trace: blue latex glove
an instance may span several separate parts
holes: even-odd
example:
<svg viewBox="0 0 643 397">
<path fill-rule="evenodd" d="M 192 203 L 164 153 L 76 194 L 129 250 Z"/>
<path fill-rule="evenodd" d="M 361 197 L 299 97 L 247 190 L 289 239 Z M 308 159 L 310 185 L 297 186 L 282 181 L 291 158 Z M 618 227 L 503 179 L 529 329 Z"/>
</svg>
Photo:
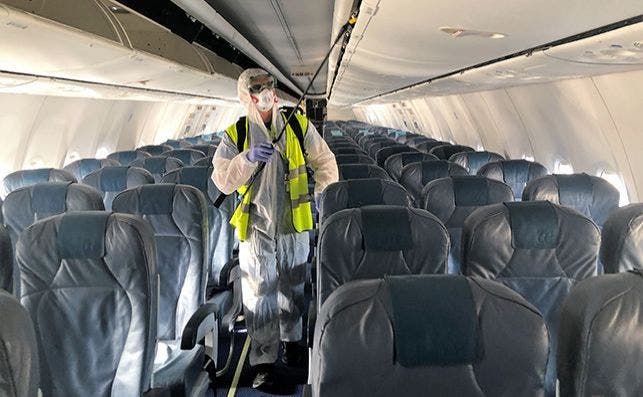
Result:
<svg viewBox="0 0 643 397">
<path fill-rule="evenodd" d="M 247 152 L 246 157 L 250 162 L 255 163 L 259 161 L 264 162 L 269 161 L 275 150 L 273 146 L 269 143 L 265 142 L 253 147 Z"/>
</svg>

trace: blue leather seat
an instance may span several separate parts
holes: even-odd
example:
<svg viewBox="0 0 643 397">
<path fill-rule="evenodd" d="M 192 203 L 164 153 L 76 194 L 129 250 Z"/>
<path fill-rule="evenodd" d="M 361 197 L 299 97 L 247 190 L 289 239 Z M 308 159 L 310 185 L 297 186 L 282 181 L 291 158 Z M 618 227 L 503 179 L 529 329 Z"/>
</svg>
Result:
<svg viewBox="0 0 643 397">
<path fill-rule="evenodd" d="M 547 200 L 576 210 L 594 221 L 601 228 L 609 215 L 619 207 L 619 193 L 617 189 L 605 180 L 599 177 L 583 174 L 559 175 L 548 175 L 529 181 L 522 193 L 522 201 L 528 201 Z"/>
<path fill-rule="evenodd" d="M 341 155 L 336 155 L 335 160 L 338 166 L 340 165 L 353 164 L 370 164 L 375 165 L 375 161 L 370 157 L 366 155 L 360 154 L 345 154 Z"/>
<path fill-rule="evenodd" d="M 73 174 L 77 181 L 82 181 L 83 178 L 89 174 L 103 167 L 108 166 L 116 166 L 120 165 L 118 161 L 110 159 L 103 159 L 87 158 L 85 159 L 81 159 L 73 162 L 64 167 L 63 169 Z"/>
<path fill-rule="evenodd" d="M 0 289 L 10 293 L 14 293 L 14 274 L 16 274 L 17 269 L 14 268 L 14 257 L 11 239 L 8 231 L 4 225 L 0 224 Z"/>
<path fill-rule="evenodd" d="M 416 151 L 417 152 L 404 152 L 395 154 L 391 156 L 385 161 L 384 166 L 385 169 L 393 179 L 397 181 L 401 177 L 402 170 L 405 166 L 415 162 L 418 162 L 432 160 L 438 160 L 438 158 L 430 154 Z"/>
<path fill-rule="evenodd" d="M 435 146 L 428 152 L 434 155 L 440 159 L 444 160 L 448 160 L 455 154 L 462 152 L 472 152 L 475 150 L 469 146 L 461 145 L 452 145 L 447 145 Z"/>
<path fill-rule="evenodd" d="M 398 182 L 406 188 L 413 197 L 417 207 L 421 207 L 423 199 L 422 192 L 423 188 L 430 182 L 436 179 L 461 175 L 468 175 L 466 169 L 454 163 L 449 162 L 445 160 L 426 160 L 424 161 L 414 162 L 407 165 L 403 168 Z"/>
<path fill-rule="evenodd" d="M 169 146 L 170 146 L 174 149 L 181 149 L 189 145 L 181 140 L 172 139 L 168 139 L 167 141 L 162 144 Z"/>
<path fill-rule="evenodd" d="M 613 273 L 626 272 L 632 270 L 643 269 L 643 203 L 635 203 L 616 209 L 608 218 L 603 226 L 600 253 L 600 258 L 603 265 L 605 273 Z"/>
<path fill-rule="evenodd" d="M 426 185 L 422 191 L 423 202 L 422 207 L 440 219 L 449 231 L 451 244 L 450 249 L 448 272 L 452 274 L 460 274 L 461 240 L 462 228 L 467 217 L 475 210 L 483 206 L 513 201 L 513 194 L 510 187 L 502 182 L 478 176 L 465 175 L 467 176 L 455 176 L 433 180 Z"/>
<path fill-rule="evenodd" d="M 189 149 L 196 150 L 202 152 L 206 157 L 211 156 L 209 157 L 214 156 L 214 155 L 217 149 L 217 145 L 205 144 L 201 144 L 197 145 L 193 145 L 189 147 Z"/>
<path fill-rule="evenodd" d="M 560 310 L 564 299 L 577 282 L 596 275 L 598 250 L 600 241 L 599 229 L 592 221 L 574 210 L 545 201 L 514 202 L 485 206 L 473 212 L 465 221 L 462 240 L 462 271 L 464 275 L 496 280 L 515 290 L 540 311 L 546 320 L 550 334 L 551 347 L 547 375 L 547 396 L 555 395 L 557 334 L 560 318 Z"/>
<path fill-rule="evenodd" d="M 453 154 L 448 160 L 460 165 L 467 170 L 470 175 L 476 175 L 479 169 L 483 166 L 491 162 L 493 162 L 505 160 L 504 157 L 497 153 L 486 151 L 466 151 Z"/>
<path fill-rule="evenodd" d="M 7 397 L 38 397 L 39 373 L 38 346 L 33 324 L 29 315 L 17 299 L 8 293 L 0 290 L 0 332 L 0 374 L 0 395 Z"/>
<path fill-rule="evenodd" d="M 504 396 L 539 397 L 543 395 L 545 370 L 549 346 L 547 329 L 540 313 L 520 296 L 501 284 L 488 280 L 458 276 L 414 275 L 354 281 L 339 287 L 325 302 L 320 313 L 313 346 L 311 364 L 312 395 L 322 397 L 383 396 Z"/>
<path fill-rule="evenodd" d="M 402 186 L 392 181 L 378 178 L 371 179 L 358 179 L 341 181 L 331 184 L 322 192 L 319 203 L 319 220 L 321 225 L 330 216 L 344 209 L 357 208 L 368 205 L 385 205 L 406 206 L 410 207 L 412 204 L 412 198 Z"/>
<path fill-rule="evenodd" d="M 505 182 L 511 187 L 514 193 L 514 201 L 521 201 L 523 191 L 528 182 L 534 179 L 542 177 L 548 174 L 547 169 L 539 163 L 526 160 L 503 160 L 489 163 L 480 168 L 477 174 L 489 178 Z"/>
<path fill-rule="evenodd" d="M 208 360 L 216 360 L 206 346 L 195 345 L 190 350 L 184 350 L 181 345 L 182 333 L 191 317 L 205 304 L 206 287 L 209 264 L 208 247 L 208 210 L 205 197 L 199 190 L 191 186 L 171 184 L 141 185 L 122 192 L 115 197 L 112 208 L 116 212 L 131 214 L 146 220 L 151 226 L 156 244 L 156 267 L 160 281 L 159 292 L 158 343 L 154 366 L 152 384 L 154 388 L 181 390 L 181 395 L 203 395 L 209 387 L 210 380 L 208 372 L 203 369 Z M 211 313 L 216 316 L 216 309 Z"/>
<path fill-rule="evenodd" d="M 50 217 L 37 222 L 26 229 L 19 238 L 16 255 L 21 275 L 21 303 L 29 313 L 34 325 L 40 360 L 40 387 L 43 396 L 59 397 L 78 396 L 138 396 L 150 390 L 157 331 L 157 273 L 153 232 L 145 221 L 134 216 L 100 212 L 71 212 Z"/>
<path fill-rule="evenodd" d="M 415 143 L 414 147 L 418 150 L 422 152 L 429 153 L 435 147 L 447 145 L 451 145 L 449 142 L 432 140 L 424 140 L 418 143 Z"/>
<path fill-rule="evenodd" d="M 45 168 L 41 169 L 23 170 L 12 172 L 6 176 L 3 181 L 4 194 L 3 198 L 11 192 L 22 187 L 34 185 L 34 184 L 44 182 L 77 182 L 76 178 L 70 173 L 64 170 L 52 168 Z"/>
<path fill-rule="evenodd" d="M 403 153 L 409 153 L 417 152 L 417 150 L 406 145 L 402 144 L 396 144 L 392 145 L 386 146 L 380 149 L 376 152 L 374 157 L 377 163 L 377 165 L 383 168 L 385 167 L 385 163 L 387 159 L 396 154 Z"/>
<path fill-rule="evenodd" d="M 125 151 L 119 151 L 109 154 L 106 158 L 117 161 L 120 165 L 124 166 L 128 166 L 137 159 L 151 157 L 151 155 L 147 152 L 139 150 L 127 150 Z"/>
<path fill-rule="evenodd" d="M 389 175 L 381 168 L 375 165 L 369 164 L 343 164 L 338 166 L 339 176 L 339 180 L 363 179 L 370 178 L 391 179 Z"/>
<path fill-rule="evenodd" d="M 17 242 L 20 235 L 28 226 L 39 220 L 69 211 L 99 211 L 104 209 L 103 201 L 99 192 L 89 186 L 70 182 L 44 182 L 14 190 L 7 196 L 2 210 L 4 219 L 13 245 Z M 20 281 L 16 276 L 13 280 L 13 290 L 15 294 L 19 294 Z M 17 266 L 13 272 L 17 276 Z"/>
<path fill-rule="evenodd" d="M 171 157 L 179 159 L 186 166 L 191 166 L 197 161 L 207 156 L 200 151 L 189 149 L 173 149 L 175 150 L 168 151 L 161 154 L 161 156 L 167 157 Z"/>
<path fill-rule="evenodd" d="M 162 178 L 166 173 L 182 167 L 184 166 L 183 162 L 177 158 L 173 157 L 157 156 L 139 159 L 130 164 L 133 167 L 137 167 L 142 168 L 150 172 L 154 178 L 155 183 L 160 182 Z"/>
<path fill-rule="evenodd" d="M 82 183 L 90 186 L 99 191 L 103 199 L 106 210 L 111 210 L 114 197 L 119 193 L 127 189 L 146 184 L 154 184 L 154 177 L 148 171 L 142 168 L 125 166 L 119 166 L 115 167 L 105 167 L 94 172 L 88 175 L 83 179 Z"/>
<path fill-rule="evenodd" d="M 169 150 L 173 150 L 174 148 L 172 146 L 164 144 L 159 144 L 161 145 L 148 145 L 137 148 L 137 150 L 146 152 L 152 156 L 158 156 L 162 153 Z"/>
<path fill-rule="evenodd" d="M 208 156 L 200 159 L 193 164 L 193 166 L 198 167 L 211 167 L 213 164 L 213 156 Z"/>
</svg>

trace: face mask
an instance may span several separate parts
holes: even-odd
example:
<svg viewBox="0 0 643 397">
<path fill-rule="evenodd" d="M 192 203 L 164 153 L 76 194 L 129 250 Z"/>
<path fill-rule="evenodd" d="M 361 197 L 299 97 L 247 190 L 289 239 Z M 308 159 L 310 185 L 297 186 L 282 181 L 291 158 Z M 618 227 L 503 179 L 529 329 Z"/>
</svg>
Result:
<svg viewBox="0 0 643 397">
<path fill-rule="evenodd" d="M 256 106 L 260 111 L 265 112 L 271 110 L 275 103 L 274 92 L 270 89 L 266 89 L 258 94 L 251 95 Z"/>
</svg>

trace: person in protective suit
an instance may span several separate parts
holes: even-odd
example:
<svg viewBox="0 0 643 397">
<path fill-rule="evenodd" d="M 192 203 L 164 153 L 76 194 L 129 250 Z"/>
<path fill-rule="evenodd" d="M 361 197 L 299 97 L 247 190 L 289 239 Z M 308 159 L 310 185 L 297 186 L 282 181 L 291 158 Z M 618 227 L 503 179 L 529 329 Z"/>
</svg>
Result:
<svg viewBox="0 0 643 397">
<path fill-rule="evenodd" d="M 276 386 L 274 365 L 278 358 L 280 345 L 284 349 L 282 360 L 290 366 L 303 364 L 303 349 L 296 343 L 302 339 L 302 314 L 304 310 L 304 286 L 309 245 L 308 231 L 313 228 L 313 223 L 306 165 L 314 171 L 315 197 L 328 185 L 338 180 L 338 171 L 334 156 L 313 125 L 304 115 L 294 114 L 278 143 L 271 144 L 284 125 L 288 115 L 278 110 L 274 78 L 263 69 L 247 69 L 238 78 L 238 97 L 247 108 L 247 116 L 227 128 L 213 159 L 213 180 L 221 192 L 228 194 L 238 191 L 241 200 L 231 220 L 239 239 L 239 260 L 242 276 L 242 291 L 246 325 L 251 341 L 249 359 L 256 372 L 253 387 L 267 391 Z M 248 190 L 247 184 L 260 163 L 265 163 L 265 167 Z"/>
</svg>

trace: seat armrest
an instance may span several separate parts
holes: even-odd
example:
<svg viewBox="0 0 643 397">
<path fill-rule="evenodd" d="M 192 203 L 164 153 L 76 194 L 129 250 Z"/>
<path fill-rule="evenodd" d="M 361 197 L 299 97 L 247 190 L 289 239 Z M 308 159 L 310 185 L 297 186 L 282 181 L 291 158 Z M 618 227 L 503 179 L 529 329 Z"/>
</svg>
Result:
<svg viewBox="0 0 643 397">
<path fill-rule="evenodd" d="M 197 310 L 191 317 L 187 323 L 183 331 L 181 341 L 181 350 L 191 350 L 205 339 L 207 335 L 216 332 L 217 328 L 217 318 L 218 306 L 213 303 L 207 303 L 200 306 Z"/>
</svg>

